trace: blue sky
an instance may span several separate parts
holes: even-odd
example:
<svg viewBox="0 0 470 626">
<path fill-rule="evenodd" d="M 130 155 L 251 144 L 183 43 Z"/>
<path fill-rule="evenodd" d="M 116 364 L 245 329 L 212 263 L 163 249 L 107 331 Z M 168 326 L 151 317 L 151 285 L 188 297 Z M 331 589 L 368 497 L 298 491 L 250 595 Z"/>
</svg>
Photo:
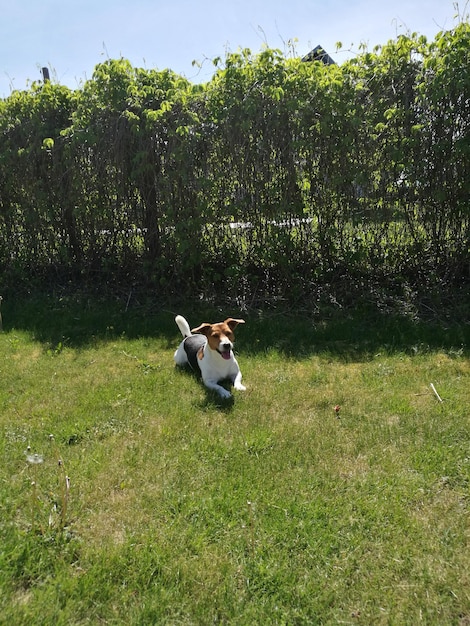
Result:
<svg viewBox="0 0 470 626">
<path fill-rule="evenodd" d="M 196 0 L 0 0 L 0 97 L 7 97 L 12 89 L 26 89 L 31 81 L 41 79 L 40 67 L 48 66 L 53 80 L 74 89 L 92 76 L 95 65 L 109 58 L 126 57 L 135 66 L 157 69 L 169 68 L 195 82 L 209 81 L 214 69 L 211 59 L 246 47 L 257 53 L 265 44 L 289 54 L 289 41 L 294 39 L 297 55 L 302 56 L 319 44 L 338 62 L 350 57 L 362 42 L 370 49 L 406 32 L 417 32 L 431 39 L 441 30 L 455 27 L 456 9 L 452 0 L 240 0 L 234 1 Z M 343 42 L 343 51 L 336 52 L 337 41 Z M 201 67 L 192 66 L 194 59 L 200 63 Z M 462 0 L 461 11 L 466 7 Z"/>
</svg>

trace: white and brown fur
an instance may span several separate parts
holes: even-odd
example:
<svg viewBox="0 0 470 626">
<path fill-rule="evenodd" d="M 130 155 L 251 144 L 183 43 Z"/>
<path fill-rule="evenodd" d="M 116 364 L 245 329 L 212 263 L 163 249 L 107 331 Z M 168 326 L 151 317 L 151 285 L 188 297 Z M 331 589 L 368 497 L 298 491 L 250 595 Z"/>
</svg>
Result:
<svg viewBox="0 0 470 626">
<path fill-rule="evenodd" d="M 184 317 L 179 315 L 174 319 L 184 338 L 174 355 L 175 363 L 180 366 L 190 365 L 194 368 L 199 368 L 203 382 L 207 388 L 214 390 L 223 398 L 230 398 L 232 394 L 219 383 L 224 380 L 230 380 L 236 390 L 241 390 L 247 389 L 241 384 L 242 376 L 239 366 L 233 353 L 234 337 L 234 329 L 245 321 L 241 319 L 228 318 L 223 322 L 213 324 L 205 323 L 191 330 L 188 323 Z"/>
</svg>

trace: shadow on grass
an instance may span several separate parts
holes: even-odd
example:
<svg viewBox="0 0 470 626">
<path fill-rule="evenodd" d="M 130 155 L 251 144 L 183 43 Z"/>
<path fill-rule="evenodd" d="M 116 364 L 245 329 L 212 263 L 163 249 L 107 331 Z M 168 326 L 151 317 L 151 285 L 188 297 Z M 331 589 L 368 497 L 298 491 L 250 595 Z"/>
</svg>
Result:
<svg viewBox="0 0 470 626">
<path fill-rule="evenodd" d="M 198 408 L 202 409 L 211 408 L 216 408 L 225 413 L 230 413 L 234 406 L 234 396 L 226 399 L 220 397 L 216 392 L 205 387 L 202 381 L 200 374 L 196 372 L 189 366 L 180 367 L 175 365 L 175 374 L 178 376 L 182 376 L 191 378 L 196 382 L 193 384 L 199 384 L 206 394 L 204 400 L 197 403 Z M 232 393 L 230 381 L 220 381 L 223 387 Z"/>
<path fill-rule="evenodd" d="M 48 349 L 55 350 L 57 346 L 84 347 L 104 341 L 112 341 L 119 337 L 131 339 L 148 338 L 158 339 L 166 349 L 176 349 L 181 337 L 174 321 L 175 314 L 185 314 L 191 326 L 206 321 L 219 321 L 230 315 L 244 318 L 247 323 L 237 331 L 236 349 L 240 354 L 249 355 L 263 354 L 272 350 L 291 358 L 302 359 L 318 353 L 326 353 L 343 360 L 361 360 L 378 351 L 417 353 L 438 350 L 465 354 L 469 354 L 470 324 L 462 313 L 454 319 L 451 315 L 424 321 L 395 313 L 368 309 L 332 309 L 310 312 L 306 311 L 276 310 L 241 312 L 229 307 L 223 310 L 188 303 L 186 307 L 158 308 L 155 303 L 137 304 L 116 300 L 100 300 L 77 296 L 55 298 L 38 297 L 14 301 L 4 300 L 2 310 L 4 331 L 19 330 L 29 332 Z"/>
</svg>

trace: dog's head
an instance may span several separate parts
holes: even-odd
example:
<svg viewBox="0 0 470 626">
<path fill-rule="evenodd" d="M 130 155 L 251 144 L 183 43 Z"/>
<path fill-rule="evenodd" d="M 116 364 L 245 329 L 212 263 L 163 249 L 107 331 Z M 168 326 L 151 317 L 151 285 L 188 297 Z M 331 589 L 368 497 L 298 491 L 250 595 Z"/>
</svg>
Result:
<svg viewBox="0 0 470 626">
<path fill-rule="evenodd" d="M 246 323 L 241 319 L 228 318 L 223 322 L 214 324 L 204 323 L 190 332 L 195 333 L 206 335 L 208 345 L 211 349 L 219 353 L 223 358 L 227 360 L 231 358 L 231 352 L 234 342 L 234 329 L 240 324 Z"/>
</svg>

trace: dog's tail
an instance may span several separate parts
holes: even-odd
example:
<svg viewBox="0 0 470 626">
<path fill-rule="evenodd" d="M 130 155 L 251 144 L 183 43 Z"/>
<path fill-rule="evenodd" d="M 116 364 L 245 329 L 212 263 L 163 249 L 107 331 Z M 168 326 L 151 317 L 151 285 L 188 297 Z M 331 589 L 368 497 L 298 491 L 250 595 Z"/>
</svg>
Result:
<svg viewBox="0 0 470 626">
<path fill-rule="evenodd" d="M 189 325 L 187 321 L 183 316 L 179 315 L 175 316 L 175 321 L 180 331 L 184 338 L 192 336 L 191 330 Z"/>
</svg>

